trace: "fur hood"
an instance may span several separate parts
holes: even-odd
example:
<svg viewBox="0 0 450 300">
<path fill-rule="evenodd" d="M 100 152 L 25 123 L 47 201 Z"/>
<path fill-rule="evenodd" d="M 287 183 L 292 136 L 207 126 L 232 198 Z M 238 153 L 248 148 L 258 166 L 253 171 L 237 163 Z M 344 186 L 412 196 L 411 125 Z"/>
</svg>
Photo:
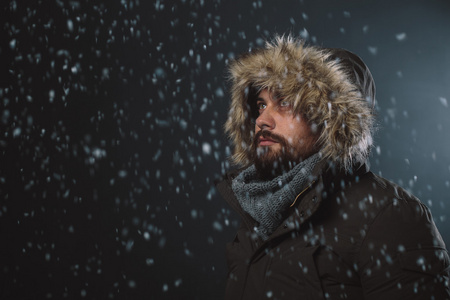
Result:
<svg viewBox="0 0 450 300">
<path fill-rule="evenodd" d="M 254 114 L 251 101 L 247 101 L 261 90 L 266 88 L 284 97 L 291 102 L 295 113 L 301 114 L 307 119 L 310 126 L 315 126 L 320 134 L 318 141 L 322 156 L 340 165 L 348 170 L 354 163 L 365 163 L 370 150 L 374 125 L 374 111 L 375 87 L 369 70 L 359 57 L 348 51 L 341 49 L 331 49 L 307 46 L 302 41 L 290 37 L 276 37 L 273 43 L 267 42 L 264 48 L 256 49 L 242 55 L 230 63 L 229 72 L 231 83 L 231 104 L 228 118 L 225 125 L 225 130 L 234 145 L 232 161 L 243 168 L 252 164 L 251 146 L 254 134 Z"/>
</svg>

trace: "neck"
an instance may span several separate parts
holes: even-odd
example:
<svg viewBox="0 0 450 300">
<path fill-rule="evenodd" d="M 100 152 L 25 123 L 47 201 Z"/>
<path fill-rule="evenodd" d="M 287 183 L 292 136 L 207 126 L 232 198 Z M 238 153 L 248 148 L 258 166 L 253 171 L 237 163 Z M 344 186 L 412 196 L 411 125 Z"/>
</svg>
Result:
<svg viewBox="0 0 450 300">
<path fill-rule="evenodd" d="M 301 164 L 308 159 L 311 155 L 309 157 L 303 158 L 298 161 L 288 160 L 290 161 L 284 161 L 280 158 L 272 162 L 266 162 L 258 160 L 255 161 L 255 166 L 257 174 L 258 179 L 264 181 L 268 181 L 272 180 L 277 177 L 289 172 L 299 164 Z"/>
</svg>

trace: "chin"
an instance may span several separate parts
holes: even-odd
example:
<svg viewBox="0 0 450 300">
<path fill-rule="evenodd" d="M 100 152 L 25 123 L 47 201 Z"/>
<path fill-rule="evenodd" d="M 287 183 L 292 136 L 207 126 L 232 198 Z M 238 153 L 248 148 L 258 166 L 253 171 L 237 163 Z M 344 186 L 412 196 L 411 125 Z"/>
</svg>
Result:
<svg viewBox="0 0 450 300">
<path fill-rule="evenodd" d="M 281 156 L 281 149 L 277 146 L 280 146 L 277 144 L 273 144 L 275 145 L 265 146 L 258 146 L 256 149 L 256 158 L 260 160 L 265 161 L 273 160 L 276 158 Z"/>
</svg>

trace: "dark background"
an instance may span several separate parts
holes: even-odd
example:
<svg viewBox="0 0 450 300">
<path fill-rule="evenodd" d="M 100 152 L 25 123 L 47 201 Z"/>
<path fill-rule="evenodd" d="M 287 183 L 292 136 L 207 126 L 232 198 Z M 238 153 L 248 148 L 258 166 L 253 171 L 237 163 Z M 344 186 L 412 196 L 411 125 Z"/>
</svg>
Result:
<svg viewBox="0 0 450 300">
<path fill-rule="evenodd" d="M 347 0 L 261 1 L 190 0 L 170 1 L 65 1 L 61 0 L 3 1 L 1 6 L 0 75 L 0 299 L 222 299 L 226 272 L 224 246 L 234 235 L 239 220 L 217 194 L 212 183 L 230 167 L 226 161 L 231 149 L 221 129 L 227 117 L 228 97 L 225 67 L 229 59 L 262 43 L 275 33 L 290 33 L 301 36 L 310 44 L 346 48 L 360 55 L 371 69 L 377 85 L 379 129 L 371 158 L 372 170 L 410 190 L 429 206 L 446 243 L 450 244 L 450 13 L 450 2 L 442 0 L 391 0 L 355 1 Z"/>
</svg>

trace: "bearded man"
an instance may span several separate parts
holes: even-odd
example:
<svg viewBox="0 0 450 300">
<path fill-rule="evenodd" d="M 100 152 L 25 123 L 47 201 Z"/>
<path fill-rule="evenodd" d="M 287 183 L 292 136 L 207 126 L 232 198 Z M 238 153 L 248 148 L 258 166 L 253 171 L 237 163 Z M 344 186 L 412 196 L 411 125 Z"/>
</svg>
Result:
<svg viewBox="0 0 450 300">
<path fill-rule="evenodd" d="M 236 58 L 229 66 L 232 83 L 230 112 L 225 127 L 234 147 L 232 160 L 241 168 L 228 174 L 217 185 L 218 190 L 242 219 L 242 224 L 232 242 L 227 245 L 227 259 L 229 271 L 226 289 L 226 299 L 396 299 L 450 299 L 449 284 L 449 256 L 428 208 L 415 197 L 393 183 L 370 172 L 367 163 L 374 127 L 375 86 L 369 69 L 357 55 L 345 50 L 306 46 L 302 41 L 289 37 L 276 37 L 274 41 Z"/>
</svg>

